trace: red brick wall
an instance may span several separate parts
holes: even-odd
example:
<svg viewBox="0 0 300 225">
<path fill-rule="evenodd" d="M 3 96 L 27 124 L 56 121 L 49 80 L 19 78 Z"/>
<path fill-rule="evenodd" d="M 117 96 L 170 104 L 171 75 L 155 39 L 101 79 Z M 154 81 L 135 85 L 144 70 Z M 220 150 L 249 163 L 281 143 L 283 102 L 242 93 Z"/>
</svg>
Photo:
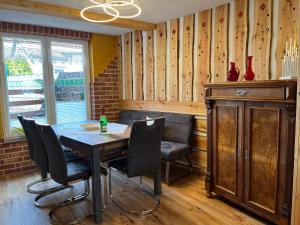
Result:
<svg viewBox="0 0 300 225">
<path fill-rule="evenodd" d="M 4 144 L 2 139 L 1 141 L 0 139 L 0 177 L 3 176 L 15 173 L 21 173 L 26 171 L 35 169 L 36 168 L 31 160 L 30 161 L 28 150 L 27 142 L 25 141 L 21 141 L 16 143 Z"/>
<path fill-rule="evenodd" d="M 99 119 L 101 112 L 101 107 L 103 106 L 105 107 L 105 111 L 109 121 L 113 122 L 118 121 L 119 115 L 119 93 L 118 70 L 118 62 L 116 57 L 107 67 L 103 74 L 99 74 L 90 85 L 91 91 L 91 115 L 92 119 Z"/>
<path fill-rule="evenodd" d="M 72 30 L 58 28 L 39 26 L 35 25 L 23 24 L 16 23 L 2 22 L 0 20 L 0 32 L 11 33 L 24 34 L 33 35 L 37 35 L 51 37 L 66 38 L 82 40 L 89 40 L 92 34 L 87 32 L 76 31 Z"/>
</svg>

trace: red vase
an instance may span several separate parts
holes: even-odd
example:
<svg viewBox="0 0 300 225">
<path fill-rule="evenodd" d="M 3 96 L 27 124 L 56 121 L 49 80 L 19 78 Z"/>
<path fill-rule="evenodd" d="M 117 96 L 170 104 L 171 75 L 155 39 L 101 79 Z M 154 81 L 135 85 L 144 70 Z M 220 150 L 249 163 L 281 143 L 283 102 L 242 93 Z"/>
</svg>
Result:
<svg viewBox="0 0 300 225">
<path fill-rule="evenodd" d="M 235 67 L 235 62 L 230 62 L 231 66 L 231 69 L 229 70 L 227 80 L 230 81 L 237 81 L 239 77 L 240 73 L 240 70 L 239 69 Z"/>
<path fill-rule="evenodd" d="M 248 56 L 247 63 L 247 70 L 244 76 L 245 80 L 250 81 L 254 80 L 255 76 L 255 75 L 252 69 L 252 62 L 253 56 Z"/>
</svg>

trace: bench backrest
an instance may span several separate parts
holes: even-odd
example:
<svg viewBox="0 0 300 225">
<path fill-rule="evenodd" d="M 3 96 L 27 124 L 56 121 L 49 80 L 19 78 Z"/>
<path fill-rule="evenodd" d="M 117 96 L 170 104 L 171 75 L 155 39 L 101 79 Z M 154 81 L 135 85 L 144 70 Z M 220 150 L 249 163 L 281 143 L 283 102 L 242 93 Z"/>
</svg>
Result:
<svg viewBox="0 0 300 225">
<path fill-rule="evenodd" d="M 165 122 L 163 134 L 163 141 L 170 141 L 174 142 L 187 144 L 191 145 L 192 138 L 193 124 L 194 116 L 185 114 L 173 113 L 158 112 L 148 111 L 128 110 L 124 110 L 120 112 L 120 118 L 119 122 L 123 124 L 132 125 L 135 120 L 144 120 L 148 117 L 152 118 L 165 117 Z"/>
</svg>

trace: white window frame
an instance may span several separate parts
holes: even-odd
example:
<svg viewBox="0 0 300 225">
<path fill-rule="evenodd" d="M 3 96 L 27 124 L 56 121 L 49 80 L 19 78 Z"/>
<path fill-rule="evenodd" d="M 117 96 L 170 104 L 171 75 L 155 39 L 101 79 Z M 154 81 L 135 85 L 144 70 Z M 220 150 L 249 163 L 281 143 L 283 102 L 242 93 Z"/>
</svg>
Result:
<svg viewBox="0 0 300 225">
<path fill-rule="evenodd" d="M 51 53 L 51 42 L 64 42 L 72 44 L 79 44 L 83 46 L 83 55 L 84 59 L 83 64 L 83 70 L 85 74 L 85 88 L 84 92 L 85 92 L 86 105 L 87 119 L 89 120 L 91 117 L 90 95 L 89 87 L 90 79 L 90 72 L 89 59 L 88 42 L 86 41 L 57 38 L 48 37 L 50 38 L 47 38 L 46 47 L 47 51 L 48 73 L 51 76 L 47 76 L 50 78 L 48 82 L 49 82 L 50 92 L 51 106 L 50 108 L 52 109 L 51 120 L 49 120 L 53 123 L 57 123 L 56 116 L 56 107 L 55 88 L 54 84 L 53 67 Z"/>
<path fill-rule="evenodd" d="M 4 138 L 14 138 L 19 137 L 11 135 L 10 124 L 9 108 L 8 99 L 8 91 L 6 77 L 4 76 L 5 72 L 4 60 L 3 43 L 3 38 L 8 37 L 27 38 L 41 41 L 41 45 L 43 65 L 44 85 L 44 90 L 46 109 L 46 117 L 49 124 L 56 124 L 56 107 L 55 88 L 54 81 L 52 60 L 51 53 L 51 42 L 62 42 L 74 44 L 79 44 L 83 46 L 83 53 L 84 61 L 83 70 L 85 74 L 85 95 L 87 119 L 90 120 L 91 116 L 90 93 L 89 87 L 90 81 L 89 50 L 88 45 L 88 41 L 57 38 L 47 37 L 43 37 L 36 35 L 11 34 L 9 33 L 0 33 L 0 75 L 0 87 L 1 89 L 0 96 L 2 111 L 2 123 L 4 131 Z"/>
</svg>

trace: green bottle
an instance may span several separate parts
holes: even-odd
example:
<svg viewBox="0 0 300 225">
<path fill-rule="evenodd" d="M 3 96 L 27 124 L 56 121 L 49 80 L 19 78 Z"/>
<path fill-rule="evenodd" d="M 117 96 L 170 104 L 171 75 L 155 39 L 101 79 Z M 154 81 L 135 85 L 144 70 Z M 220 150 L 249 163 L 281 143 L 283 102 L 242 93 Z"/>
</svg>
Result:
<svg viewBox="0 0 300 225">
<path fill-rule="evenodd" d="M 100 121 L 100 129 L 101 133 L 106 133 L 107 131 L 107 126 L 108 122 L 105 114 L 104 107 L 101 108 L 101 114 L 100 119 L 99 123 Z"/>
</svg>

